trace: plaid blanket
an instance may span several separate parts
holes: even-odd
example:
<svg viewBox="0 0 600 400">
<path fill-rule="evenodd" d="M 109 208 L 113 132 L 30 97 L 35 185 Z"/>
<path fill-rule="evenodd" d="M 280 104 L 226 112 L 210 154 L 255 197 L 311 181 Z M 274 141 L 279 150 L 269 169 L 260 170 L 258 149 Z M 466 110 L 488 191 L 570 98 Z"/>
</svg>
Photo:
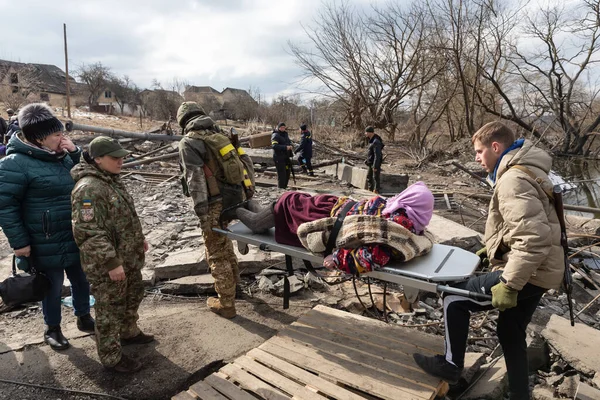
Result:
<svg viewBox="0 0 600 400">
<path fill-rule="evenodd" d="M 369 215 L 350 215 L 345 218 L 335 242 L 335 248 L 356 248 L 370 244 L 378 244 L 385 245 L 395 250 L 393 254 L 401 261 L 406 261 L 429 252 L 433 245 L 430 234 L 426 231 L 423 235 L 416 235 L 397 223 L 377 216 Z M 330 232 L 335 222 L 336 218 L 331 217 L 301 224 L 298 229 L 297 234 L 303 246 L 313 253 L 324 253 Z"/>
</svg>

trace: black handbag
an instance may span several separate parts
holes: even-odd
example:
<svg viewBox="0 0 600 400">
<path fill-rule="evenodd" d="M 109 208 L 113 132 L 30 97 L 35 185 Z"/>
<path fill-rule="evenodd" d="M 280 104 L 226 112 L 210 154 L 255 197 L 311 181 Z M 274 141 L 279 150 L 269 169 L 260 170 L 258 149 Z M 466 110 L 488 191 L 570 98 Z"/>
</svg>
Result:
<svg viewBox="0 0 600 400">
<path fill-rule="evenodd" d="M 4 303 L 9 306 L 16 306 L 24 303 L 42 301 L 51 287 L 51 282 L 49 278 L 42 273 L 37 271 L 29 258 L 30 269 L 29 273 L 23 273 L 17 274 L 16 265 L 16 259 L 13 255 L 12 264 L 12 276 L 0 283 L 0 295 Z"/>
</svg>

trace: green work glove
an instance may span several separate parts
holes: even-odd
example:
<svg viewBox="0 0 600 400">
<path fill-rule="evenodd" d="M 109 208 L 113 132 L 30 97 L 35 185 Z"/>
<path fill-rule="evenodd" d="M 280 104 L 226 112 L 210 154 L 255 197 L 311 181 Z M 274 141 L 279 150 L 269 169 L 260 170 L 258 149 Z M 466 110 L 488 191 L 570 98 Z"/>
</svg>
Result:
<svg viewBox="0 0 600 400">
<path fill-rule="evenodd" d="M 483 259 L 487 258 L 487 247 L 483 247 L 475 253 L 475 254 L 483 260 Z"/>
<path fill-rule="evenodd" d="M 489 259 L 487 253 L 487 247 L 484 247 L 475 253 L 481 260 L 481 264 L 480 264 L 482 268 L 489 266 Z"/>
<path fill-rule="evenodd" d="M 518 291 L 509 287 L 509 286 L 501 282 L 491 288 L 492 296 L 492 305 L 500 311 L 504 311 L 507 309 L 512 308 L 517 306 Z"/>
</svg>

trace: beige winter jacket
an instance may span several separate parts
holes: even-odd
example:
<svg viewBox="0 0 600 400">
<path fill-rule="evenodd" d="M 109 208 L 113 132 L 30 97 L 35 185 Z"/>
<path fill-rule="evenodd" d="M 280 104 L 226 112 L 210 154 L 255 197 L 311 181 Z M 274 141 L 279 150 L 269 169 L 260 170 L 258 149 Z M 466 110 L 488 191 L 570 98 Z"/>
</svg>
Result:
<svg viewBox="0 0 600 400">
<path fill-rule="evenodd" d="M 551 167 L 552 159 L 546 152 L 534 146 L 530 141 L 526 140 L 521 148 L 510 151 L 502 159 L 498 168 L 485 231 L 485 240 L 491 264 L 495 269 L 503 269 L 502 279 L 510 287 L 520 291 L 527 282 L 548 289 L 560 287 L 564 272 L 564 256 L 560 241 L 560 227 L 555 209 L 542 187 L 551 190 L 552 184 L 547 175 Z M 511 167 L 520 165 L 530 170 L 535 176 L 544 179 L 540 186 L 527 172 Z"/>
</svg>

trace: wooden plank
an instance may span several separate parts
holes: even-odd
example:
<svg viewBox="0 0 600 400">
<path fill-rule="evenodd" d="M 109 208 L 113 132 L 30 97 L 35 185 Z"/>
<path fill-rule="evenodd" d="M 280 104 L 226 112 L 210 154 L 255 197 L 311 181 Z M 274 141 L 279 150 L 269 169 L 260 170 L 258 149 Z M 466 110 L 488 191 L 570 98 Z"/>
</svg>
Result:
<svg viewBox="0 0 600 400">
<path fill-rule="evenodd" d="M 181 392 L 171 398 L 173 400 L 195 400 L 198 398 L 187 392 Z"/>
<path fill-rule="evenodd" d="M 196 396 L 202 400 L 229 400 L 224 396 L 222 395 L 214 389 L 208 384 L 203 381 L 199 381 L 190 387 L 188 391 Z"/>
<path fill-rule="evenodd" d="M 292 376 L 305 385 L 309 385 L 318 391 L 338 400 L 363 400 L 364 398 L 353 393 L 333 383 L 303 369 L 295 366 L 260 349 L 252 349 L 247 355 L 272 369 L 277 371 L 282 374 Z"/>
<path fill-rule="evenodd" d="M 376 347 L 369 343 L 358 340 L 351 341 L 349 337 L 339 334 L 335 334 L 296 323 L 293 327 L 289 327 L 279 335 L 286 336 L 298 343 L 316 350 L 327 353 L 353 363 L 361 364 L 396 377 L 401 380 L 415 384 L 427 389 L 435 390 L 440 380 L 429 375 L 416 365 L 411 355 L 400 352 L 381 346 Z"/>
<path fill-rule="evenodd" d="M 335 331 L 343 332 L 369 342 L 382 343 L 387 343 L 390 348 L 402 347 L 407 348 L 414 348 L 414 352 L 420 352 L 432 354 L 439 354 L 443 353 L 443 342 L 441 338 L 411 329 L 397 326 L 391 326 L 383 322 L 322 306 L 318 306 L 300 318 L 298 322 L 315 327 L 326 328 Z"/>
<path fill-rule="evenodd" d="M 326 400 L 326 398 L 316 393 L 280 374 L 258 363 L 252 359 L 246 356 L 242 356 L 234 360 L 234 364 L 241 367 L 250 373 L 291 395 L 295 398 L 299 398 L 309 400 Z"/>
<path fill-rule="evenodd" d="M 278 345 L 296 352 L 300 354 L 304 354 L 314 358 L 315 355 L 334 364 L 341 369 L 358 375 L 365 378 L 374 379 L 412 393 L 420 395 L 427 396 L 436 391 L 436 387 L 439 383 L 440 379 L 428 375 L 420 371 L 411 370 L 407 368 L 398 367 L 392 372 L 380 367 L 380 365 L 371 365 L 376 360 L 360 357 L 360 353 L 355 352 L 342 348 L 339 353 L 334 350 L 330 350 L 326 344 L 322 347 L 311 347 L 301 341 L 294 341 L 290 338 L 278 337 L 278 339 L 284 339 Z M 389 367 L 390 364 L 384 362 L 384 367 Z"/>
<path fill-rule="evenodd" d="M 360 372 L 351 371 L 344 367 L 345 361 L 322 352 L 312 350 L 306 347 L 299 349 L 297 344 L 288 339 L 280 337 L 275 337 L 262 344 L 259 348 L 273 355 L 283 359 L 297 366 L 319 374 L 326 378 L 360 390 L 384 399 L 394 400 L 409 399 L 430 399 L 432 391 L 417 387 L 408 387 L 408 382 L 403 388 L 384 382 L 386 378 L 384 373 L 369 370 L 368 366 L 355 364 Z M 364 374 L 371 372 L 372 376 L 368 377 Z"/>
<path fill-rule="evenodd" d="M 245 389 L 255 393 L 265 400 L 286 400 L 291 398 L 280 391 L 255 377 L 233 364 L 227 364 L 219 370 L 228 376 L 233 380 L 239 383 Z"/>
<path fill-rule="evenodd" d="M 291 336 L 296 337 L 295 333 L 299 333 L 306 335 L 341 346 L 375 356 L 385 360 L 389 360 L 416 370 L 421 370 L 416 367 L 412 356 L 413 352 L 417 352 L 421 349 L 403 343 L 399 344 L 380 339 L 376 337 L 372 339 L 354 335 L 346 330 L 334 330 L 323 327 L 310 326 L 303 323 L 295 323 L 279 333 L 279 336 Z M 298 339 L 298 340 L 313 344 L 315 342 Z M 413 335 L 417 335 L 416 331 Z"/>
<path fill-rule="evenodd" d="M 256 400 L 256 398 L 244 391 L 234 384 L 216 373 L 214 373 L 206 377 L 203 382 L 205 382 L 224 395 L 231 399 L 240 400 Z"/>
</svg>

